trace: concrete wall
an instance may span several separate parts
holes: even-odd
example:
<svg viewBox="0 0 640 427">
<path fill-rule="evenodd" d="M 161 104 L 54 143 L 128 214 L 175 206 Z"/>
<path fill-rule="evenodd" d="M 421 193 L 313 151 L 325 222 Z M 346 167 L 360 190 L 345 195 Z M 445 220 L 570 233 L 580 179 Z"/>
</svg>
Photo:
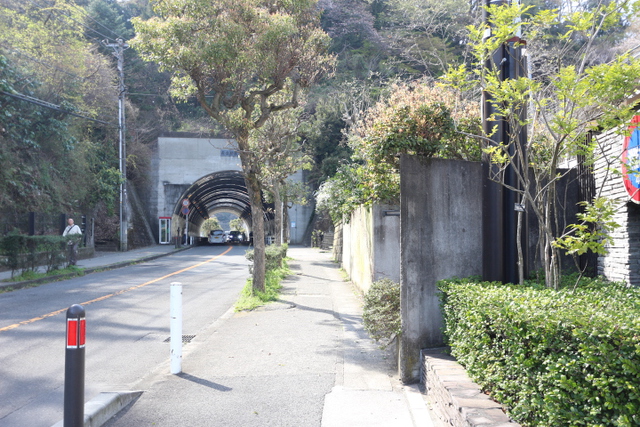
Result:
<svg viewBox="0 0 640 427">
<path fill-rule="evenodd" d="M 342 225 L 343 240 L 342 257 L 342 266 L 348 274 L 351 280 L 362 292 L 366 293 L 370 287 L 372 283 L 383 278 L 388 278 L 396 282 L 400 282 L 400 221 L 398 207 L 382 205 L 377 205 L 372 207 L 359 207 L 351 216 L 350 223 Z"/>
<path fill-rule="evenodd" d="M 171 217 L 176 204 L 180 202 L 181 195 L 180 190 L 184 191 L 198 179 L 215 172 L 229 170 L 240 171 L 241 167 L 240 157 L 229 155 L 235 148 L 234 141 L 222 138 L 196 138 L 192 135 L 175 133 L 159 137 L 156 154 L 157 158 L 153 164 L 157 165 L 155 184 L 155 222 L 158 217 L 166 216 Z"/>
<path fill-rule="evenodd" d="M 442 328 L 443 324 L 436 285 L 436 281 L 454 277 L 464 277 L 482 274 L 482 169 L 480 163 L 437 159 L 426 159 L 403 155 L 401 159 L 401 238 L 400 242 L 401 270 L 402 334 L 399 349 L 399 368 L 402 381 L 406 383 L 418 381 L 421 363 L 420 354 L 421 349 L 443 346 Z"/>
<path fill-rule="evenodd" d="M 624 187 L 622 176 L 612 171 L 621 169 L 621 159 L 624 137 L 611 131 L 597 136 L 599 155 L 594 168 L 594 176 L 596 184 L 596 195 L 601 191 L 602 196 L 614 200 L 617 209 L 613 220 L 621 226 L 612 234 L 613 242 L 608 248 L 608 254 L 598 257 L 598 274 L 603 276 L 612 281 L 623 281 L 630 285 L 640 286 L 640 206 L 629 200 L 630 198 Z"/>
<path fill-rule="evenodd" d="M 314 206 L 311 202 L 304 205 L 295 204 L 290 208 L 288 210 L 290 225 L 289 231 L 290 233 L 290 243 L 298 245 L 303 244 L 305 234 L 314 214 Z M 289 177 L 290 182 L 300 183 L 306 181 L 306 173 L 303 171 L 298 171 Z M 309 195 L 308 199 L 312 199 L 312 195 Z"/>
</svg>

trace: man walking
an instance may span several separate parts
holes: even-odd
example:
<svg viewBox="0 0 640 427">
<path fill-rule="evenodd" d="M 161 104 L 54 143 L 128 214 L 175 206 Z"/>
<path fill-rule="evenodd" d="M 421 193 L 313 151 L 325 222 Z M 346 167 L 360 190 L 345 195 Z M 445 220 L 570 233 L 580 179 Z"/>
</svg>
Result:
<svg viewBox="0 0 640 427">
<path fill-rule="evenodd" d="M 75 236 L 68 241 L 67 245 L 69 253 L 68 255 L 69 265 L 76 265 L 77 259 L 78 246 L 80 241 L 79 237 Z M 82 234 L 81 230 L 79 226 L 74 224 L 74 220 L 70 217 L 68 220 L 68 225 L 63 232 L 63 236 L 71 235 Z"/>
</svg>

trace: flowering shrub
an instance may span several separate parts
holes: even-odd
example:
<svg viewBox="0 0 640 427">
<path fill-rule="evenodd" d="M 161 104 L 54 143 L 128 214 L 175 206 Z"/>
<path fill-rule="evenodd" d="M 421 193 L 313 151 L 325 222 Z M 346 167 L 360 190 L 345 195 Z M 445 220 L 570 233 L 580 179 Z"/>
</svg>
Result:
<svg viewBox="0 0 640 427">
<path fill-rule="evenodd" d="M 407 83 L 396 84 L 391 87 L 389 96 L 382 99 L 367 111 L 363 118 L 353 128 L 349 135 L 349 142 L 354 150 L 355 155 L 373 165 L 382 162 L 397 166 L 397 155 L 401 153 L 434 157 L 473 160 L 480 160 L 481 153 L 480 140 L 468 135 L 479 134 L 481 129 L 480 114 L 477 103 L 469 103 L 458 98 L 454 91 L 420 80 Z"/>
<path fill-rule="evenodd" d="M 398 154 L 406 154 L 468 160 L 481 160 L 480 139 L 468 135 L 481 134 L 480 114 L 477 103 L 469 103 L 458 98 L 454 91 L 420 80 L 412 82 L 392 85 L 388 95 L 364 112 L 361 119 L 354 123 L 347 136 L 349 145 L 354 152 L 352 162 L 340 166 L 335 176 L 323 183 L 316 196 L 318 210 L 327 209 L 334 222 L 346 221 L 357 206 L 378 203 L 395 204 L 399 202 L 400 186 Z"/>
</svg>

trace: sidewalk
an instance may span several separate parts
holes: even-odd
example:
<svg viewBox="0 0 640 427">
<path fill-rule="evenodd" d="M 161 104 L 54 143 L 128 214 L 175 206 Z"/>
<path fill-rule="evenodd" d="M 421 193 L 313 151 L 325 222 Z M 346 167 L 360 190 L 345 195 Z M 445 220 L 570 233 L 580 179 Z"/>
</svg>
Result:
<svg viewBox="0 0 640 427">
<path fill-rule="evenodd" d="M 125 391 L 107 396 L 100 396 L 85 405 L 85 421 L 88 417 L 112 419 L 85 425 L 112 427 L 155 426 L 295 427 L 308 426 L 333 427 L 433 427 L 425 401 L 417 386 L 403 386 L 396 377 L 392 354 L 379 349 L 367 336 L 362 327 L 360 298 L 349 283 L 343 280 L 337 264 L 331 262 L 329 254 L 312 248 L 291 247 L 288 254 L 293 260 L 289 263 L 295 275 L 285 280 L 280 300 L 253 311 L 236 313 L 230 310 L 222 318 L 215 321 L 183 348 L 182 374 L 170 375 L 168 355 L 166 366 L 150 367 L 150 373 Z M 132 400 L 122 411 L 118 405 L 125 405 Z"/>
<path fill-rule="evenodd" d="M 189 248 L 175 249 L 174 245 L 156 245 L 139 249 L 135 249 L 124 252 L 96 252 L 94 258 L 82 259 L 78 260 L 77 266 L 84 269 L 87 274 L 97 270 L 116 268 L 143 261 L 147 261 L 179 251 L 184 250 Z M 42 282 L 51 282 L 52 278 L 45 278 L 38 280 L 19 282 L 11 282 L 11 271 L 0 271 L 0 289 L 9 287 L 16 289 L 35 283 Z M 38 271 L 43 273 L 46 271 L 44 267 L 40 267 Z"/>
</svg>

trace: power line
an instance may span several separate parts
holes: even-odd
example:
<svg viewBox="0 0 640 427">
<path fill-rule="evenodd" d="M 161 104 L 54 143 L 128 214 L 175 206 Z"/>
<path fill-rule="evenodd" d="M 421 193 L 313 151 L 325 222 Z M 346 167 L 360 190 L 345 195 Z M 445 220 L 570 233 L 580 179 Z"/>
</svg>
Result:
<svg viewBox="0 0 640 427">
<path fill-rule="evenodd" d="M 60 68 L 33 57 L 29 55 L 20 49 L 14 47 L 8 46 L 0 42 L 0 47 L 2 47 L 13 53 L 26 58 L 32 61 L 44 66 L 55 70 L 80 80 L 85 80 L 85 78 L 69 72 Z"/>
<path fill-rule="evenodd" d="M 15 98 L 23 101 L 31 103 L 66 114 L 100 123 L 103 124 L 115 127 L 118 127 L 118 125 L 89 117 L 63 108 L 56 104 L 50 103 L 46 101 L 26 95 L 18 93 L 11 93 L 0 90 L 0 94 Z"/>
<path fill-rule="evenodd" d="M 144 96 L 161 97 L 172 96 L 168 93 L 163 94 L 143 93 L 127 92 L 128 97 L 129 96 Z M 216 95 L 206 95 L 203 97 L 208 98 L 212 98 Z M 186 97 L 189 98 L 196 98 L 196 95 L 190 95 Z"/>
<path fill-rule="evenodd" d="M 0 94 L 8 96 L 22 101 L 27 102 L 62 113 L 92 121 L 110 126 L 121 127 L 120 125 L 93 118 L 82 112 L 75 112 L 61 107 L 61 106 L 36 98 L 16 92 L 12 93 L 0 91 Z M 48 5 L 45 0 L 44 6 L 33 0 L 27 0 L 32 6 L 36 8 L 35 12 L 44 12 L 48 8 L 49 15 L 46 19 L 52 18 L 55 19 L 68 28 L 75 30 L 70 21 L 74 22 L 92 33 L 97 34 L 107 39 L 113 39 L 89 26 L 60 10 L 54 9 L 54 4 Z M 47 67 L 60 71 L 72 77 L 84 80 L 83 78 L 37 59 L 30 56 L 18 49 L 13 48 L 0 44 L 7 49 L 14 49 L 18 54 Z M 113 34 L 117 34 L 95 20 L 85 12 L 81 14 L 99 24 Z M 101 45 L 101 41 L 96 37 L 92 37 L 85 33 L 86 38 L 95 42 Z M 3 4 L 2 6 L 8 9 L 20 12 Z"/>
<path fill-rule="evenodd" d="M 169 94 L 167 93 L 149 93 L 131 92 L 126 93 L 129 95 L 142 96 L 166 96 Z"/>
<path fill-rule="evenodd" d="M 116 39 L 120 38 L 123 39 L 125 38 L 95 19 L 84 9 L 75 4 L 71 4 L 71 6 L 75 8 L 78 12 L 87 18 L 94 22 L 101 27 L 105 29 L 116 36 Z"/>
<path fill-rule="evenodd" d="M 74 28 L 68 24 L 70 23 L 65 21 L 59 16 L 61 15 L 70 20 L 78 24 L 87 30 L 99 35 L 101 37 L 93 37 L 86 35 L 87 38 L 99 44 L 101 43 L 102 39 L 114 39 L 81 22 L 60 10 L 54 9 L 55 4 L 49 5 L 45 4 L 44 6 L 35 2 L 34 0 L 27 0 L 31 5 L 40 10 L 49 9 L 49 14 L 69 28 Z M 92 20 L 113 34 L 118 35 L 113 31 L 94 19 L 84 11 L 83 15 Z M 8 9 L 21 12 L 5 5 L 1 5 Z M 81 11 L 81 8 L 76 10 Z M 75 7 L 78 8 L 77 4 Z"/>
<path fill-rule="evenodd" d="M 77 20 L 69 15 L 68 15 L 61 11 L 56 12 L 63 16 L 77 23 L 86 29 L 87 29 L 97 34 L 106 39 L 114 39 L 111 37 L 107 36 L 92 28 Z M 97 37 L 93 39 L 97 40 Z"/>
</svg>

